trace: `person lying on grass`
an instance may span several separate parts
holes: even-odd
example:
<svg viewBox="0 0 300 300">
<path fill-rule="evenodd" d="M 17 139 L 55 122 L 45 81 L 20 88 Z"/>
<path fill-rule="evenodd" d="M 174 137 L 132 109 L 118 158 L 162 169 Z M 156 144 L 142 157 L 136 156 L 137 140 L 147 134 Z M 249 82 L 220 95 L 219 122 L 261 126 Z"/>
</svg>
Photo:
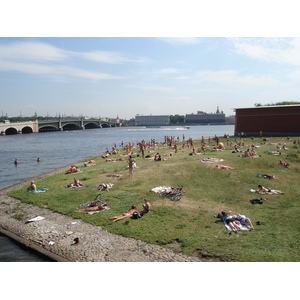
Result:
<svg viewBox="0 0 300 300">
<path fill-rule="evenodd" d="M 268 179 L 275 179 L 275 175 L 262 174 L 261 176 L 261 174 L 257 174 L 257 177 Z"/>
<path fill-rule="evenodd" d="M 80 170 L 77 166 L 73 165 L 72 165 L 68 171 L 67 170 L 65 174 L 73 174 L 79 172 Z"/>
<path fill-rule="evenodd" d="M 265 188 L 264 186 L 260 185 L 258 185 L 258 188 L 260 189 L 254 191 L 261 194 L 269 193 L 274 194 L 284 194 L 284 192 L 282 192 L 282 191 L 269 188 Z"/>
<path fill-rule="evenodd" d="M 66 186 L 66 187 L 71 188 L 76 188 L 83 187 L 84 185 L 84 184 L 80 182 L 77 178 L 74 178 L 74 183 L 71 183 Z"/>
<path fill-rule="evenodd" d="M 107 204 L 105 201 L 104 203 L 100 203 L 96 206 L 92 207 L 88 207 L 83 209 L 76 209 L 75 212 L 85 212 L 96 211 L 100 211 L 105 209 L 105 206 L 107 206 Z"/>
<path fill-rule="evenodd" d="M 239 215 L 235 215 L 234 218 L 235 220 L 239 221 L 242 226 L 246 226 L 249 230 L 254 230 L 254 228 L 250 219 L 244 215 L 238 214 Z"/>
<path fill-rule="evenodd" d="M 138 212 L 136 205 L 132 205 L 132 207 L 127 211 L 129 212 L 126 212 L 118 216 L 116 216 L 109 218 L 109 220 L 113 220 L 113 222 L 116 222 L 123 219 L 128 218 L 132 216 L 134 212 Z"/>
<path fill-rule="evenodd" d="M 290 168 L 290 167 L 289 163 L 284 162 L 284 161 L 281 160 L 276 164 L 280 165 L 284 166 L 282 167 Z"/>
<path fill-rule="evenodd" d="M 219 169 L 235 169 L 231 167 L 230 166 L 220 165 L 218 165 L 217 163 L 216 168 Z"/>
<path fill-rule="evenodd" d="M 145 198 L 144 200 L 145 204 L 142 204 L 143 210 L 138 212 L 134 212 L 132 215 L 133 220 L 134 219 L 138 219 L 142 217 L 142 216 L 150 211 L 150 208 L 151 206 L 148 200 L 148 199 Z"/>
<path fill-rule="evenodd" d="M 225 212 L 226 211 L 221 211 L 223 212 L 219 213 L 213 217 L 219 218 L 230 227 L 233 231 L 237 232 L 240 231 L 242 226 L 246 226 L 249 230 L 254 230 L 254 228 L 250 219 L 244 215 L 239 214 L 237 215 L 230 215 L 231 213 L 231 211 Z"/>
<path fill-rule="evenodd" d="M 240 222 L 235 219 L 235 216 L 232 216 L 227 213 L 223 211 L 221 213 L 221 220 L 227 224 L 232 230 L 233 231 L 237 232 L 241 230 L 241 226 Z"/>
</svg>

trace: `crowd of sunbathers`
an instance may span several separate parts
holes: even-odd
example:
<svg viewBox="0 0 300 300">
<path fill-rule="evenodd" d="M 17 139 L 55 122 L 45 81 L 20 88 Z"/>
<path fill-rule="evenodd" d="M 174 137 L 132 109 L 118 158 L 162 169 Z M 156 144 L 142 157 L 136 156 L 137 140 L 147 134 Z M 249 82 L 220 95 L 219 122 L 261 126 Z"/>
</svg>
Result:
<svg viewBox="0 0 300 300">
<path fill-rule="evenodd" d="M 244 215 L 240 214 L 235 215 L 231 215 L 231 211 L 227 212 L 223 211 L 214 217 L 220 218 L 228 227 L 232 231 L 237 233 L 245 228 L 252 231 L 254 228 L 250 219 Z M 142 204 L 142 210 L 138 210 L 136 205 L 132 205 L 128 211 L 108 219 L 114 222 L 128 218 L 138 219 L 150 211 L 150 204 L 148 199 L 144 199 L 145 204 Z M 107 150 L 102 156 L 107 161 L 123 161 L 123 158 L 132 154 L 132 150 L 135 146 L 129 143 L 122 148 L 127 152 L 124 154 L 120 155 L 115 159 L 108 157 L 111 155 L 117 155 L 119 152 L 115 145 L 111 151 Z M 240 143 L 230 144 L 235 147 L 233 153 L 241 153 L 240 157 L 260 157 L 254 149 L 260 146 L 255 146 L 253 145 L 245 151 L 240 150 L 239 147 L 245 146 L 241 139 Z M 77 212 L 95 212 L 104 210 L 108 207 L 106 202 L 95 202 L 95 204 L 84 208 L 74 210 Z M 157 144 L 155 140 L 151 140 L 150 143 L 141 142 L 136 144 L 142 154 L 143 158 L 145 158 L 144 151 L 149 147 L 157 148 Z M 283 191 L 263 187 L 262 185 L 258 185 L 258 190 L 251 190 L 262 194 L 274 193 L 272 194 L 283 194 Z M 185 147 L 192 148 L 192 152 L 188 155 L 203 155 L 195 150 L 193 141 L 190 137 L 183 145 L 183 149 Z M 177 141 L 172 137 L 165 137 L 165 143 L 177 153 Z M 105 190 L 107 191 L 114 185 L 110 183 L 102 183 L 97 188 L 101 191 Z M 216 136 L 215 140 L 217 144 L 212 150 L 213 151 L 225 150 L 224 144 L 219 142 Z M 77 178 L 74 178 L 74 183 L 70 183 L 67 187 L 76 188 L 84 186 Z M 201 160 L 202 162 L 213 163 L 217 163 L 223 161 L 223 159 L 217 158 L 207 158 Z M 80 172 L 80 169 L 73 164 L 65 174 L 74 174 Z M 282 147 L 277 147 L 277 150 L 268 152 L 270 154 L 282 154 L 281 150 L 288 150 L 285 143 Z M 234 169 L 231 166 L 216 164 L 216 169 Z M 258 173 L 257 177 L 269 179 L 274 179 L 275 175 L 259 175 Z M 160 161 L 164 160 L 158 152 L 154 156 L 153 161 Z M 161 186 L 151 190 L 156 192 L 170 188 L 170 187 Z M 84 167 L 95 165 L 95 161 L 91 160 L 84 163 Z M 36 187 L 33 181 L 28 189 L 30 191 L 36 191 Z M 205 151 L 207 148 L 206 143 L 203 138 L 201 150 Z M 280 160 L 278 164 L 288 168 L 289 164 Z M 113 175 L 106 175 L 109 177 L 118 178 L 123 175 L 111 174 Z M 164 155 L 166 156 L 171 156 L 175 154 L 171 153 Z M 150 149 L 147 153 L 151 153 Z"/>
</svg>

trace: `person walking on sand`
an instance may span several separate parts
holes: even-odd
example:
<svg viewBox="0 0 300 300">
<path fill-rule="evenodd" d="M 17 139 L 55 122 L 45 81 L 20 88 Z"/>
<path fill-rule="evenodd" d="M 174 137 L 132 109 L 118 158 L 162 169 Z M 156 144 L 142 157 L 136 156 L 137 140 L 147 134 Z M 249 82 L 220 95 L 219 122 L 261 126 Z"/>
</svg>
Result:
<svg viewBox="0 0 300 300">
<path fill-rule="evenodd" d="M 128 162 L 129 168 L 129 177 L 131 177 L 132 179 L 133 175 L 133 171 L 134 165 L 136 161 L 135 158 L 134 160 L 130 154 Z"/>
</svg>

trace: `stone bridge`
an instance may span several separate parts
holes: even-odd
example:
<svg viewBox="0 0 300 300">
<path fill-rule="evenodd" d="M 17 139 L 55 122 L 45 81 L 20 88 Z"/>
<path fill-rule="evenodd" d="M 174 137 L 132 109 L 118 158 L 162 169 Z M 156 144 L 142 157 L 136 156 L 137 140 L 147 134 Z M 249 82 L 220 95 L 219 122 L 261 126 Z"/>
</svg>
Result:
<svg viewBox="0 0 300 300">
<path fill-rule="evenodd" d="M 115 127 L 119 126 L 119 123 L 108 118 L 102 118 L 100 119 L 63 119 L 43 121 L 33 121 L 12 123 L 8 123 L 0 124 L 0 134 L 3 135 L 21 134 L 42 132 L 51 131 L 58 131 L 77 130 L 98 128 Z"/>
<path fill-rule="evenodd" d="M 3 135 L 22 134 L 37 132 L 39 132 L 38 123 L 38 121 L 29 121 L 25 122 L 7 123 L 0 123 L 0 134 Z"/>
<path fill-rule="evenodd" d="M 116 127 L 120 125 L 115 121 L 115 122 L 111 121 L 111 119 L 107 118 L 102 118 L 100 119 L 59 119 L 55 121 L 40 121 L 38 122 L 39 132 L 50 131 L 58 131 L 75 130 L 90 129 L 99 128 Z"/>
</svg>

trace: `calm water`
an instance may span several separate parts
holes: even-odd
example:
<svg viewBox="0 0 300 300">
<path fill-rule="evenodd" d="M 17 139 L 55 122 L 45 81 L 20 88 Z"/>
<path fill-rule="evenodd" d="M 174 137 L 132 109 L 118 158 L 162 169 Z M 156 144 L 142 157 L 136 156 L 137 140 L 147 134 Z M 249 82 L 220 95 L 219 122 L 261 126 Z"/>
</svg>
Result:
<svg viewBox="0 0 300 300">
<path fill-rule="evenodd" d="M 11 261 L 18 262 L 45 262 L 49 261 L 50 262 L 51 260 L 41 256 L 37 255 L 32 252 L 25 250 L 8 238 L 4 236 L 0 235 L 0 262 L 13 262 Z"/>
<path fill-rule="evenodd" d="M 108 147 L 111 151 L 111 147 L 115 144 L 119 147 L 122 141 L 125 143 L 136 143 L 142 140 L 149 141 L 154 138 L 159 142 L 164 140 L 164 136 L 173 136 L 182 138 L 183 133 L 186 139 L 190 137 L 194 139 L 217 135 L 222 136 L 225 134 L 233 135 L 234 131 L 234 125 L 224 125 L 222 126 L 192 126 L 189 130 L 179 127 L 144 128 L 140 127 L 118 128 L 108 128 L 72 131 L 37 133 L 17 135 L 0 136 L 0 188 L 16 183 L 21 181 L 56 169 L 71 164 L 96 156 L 103 154 Z M 18 159 L 20 165 L 14 166 L 14 159 Z M 38 157 L 42 160 L 39 164 L 37 161 Z"/>
<path fill-rule="evenodd" d="M 213 126 L 193 126 L 188 130 L 179 126 L 175 126 L 156 128 L 133 127 L 92 129 L 88 130 L 37 133 L 31 134 L 0 136 L 0 188 L 8 186 L 29 178 L 78 162 L 103 154 L 108 147 L 109 151 L 115 143 L 119 148 L 123 140 L 124 145 L 130 142 L 135 144 L 141 140 L 150 141 L 152 138 L 159 142 L 163 141 L 165 136 L 172 136 L 179 137 L 181 141 L 184 134 L 186 140 L 189 138 L 197 139 L 215 135 L 222 136 L 225 134 L 234 135 L 234 125 L 215 125 Z M 5 247 L 12 244 L 10 240 L 0 236 L 0 261 L 5 261 L 1 259 L 2 248 L 5 253 L 6 261 L 27 261 L 23 256 L 18 260 L 19 255 L 14 254 L 16 250 L 12 251 L 11 257 L 7 258 L 7 251 Z M 32 257 L 29 252 L 29 261 L 37 261 Z M 18 159 L 19 165 L 15 166 L 13 160 Z M 20 251 L 26 256 L 27 254 L 21 249 Z M 38 156 L 42 162 L 37 162 Z"/>
</svg>

